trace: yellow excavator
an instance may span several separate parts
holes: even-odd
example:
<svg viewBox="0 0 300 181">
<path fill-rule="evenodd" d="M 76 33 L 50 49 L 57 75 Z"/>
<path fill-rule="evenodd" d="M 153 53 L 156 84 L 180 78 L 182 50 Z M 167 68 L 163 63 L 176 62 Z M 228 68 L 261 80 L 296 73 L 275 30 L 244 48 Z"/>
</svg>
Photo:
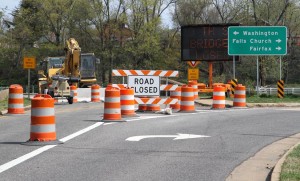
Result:
<svg viewBox="0 0 300 181">
<path fill-rule="evenodd" d="M 77 87 L 88 87 L 93 84 L 97 81 L 95 72 L 96 70 L 96 58 L 93 53 L 89 53 L 81 54 L 81 50 L 78 43 L 74 38 L 70 38 L 70 39 L 66 41 L 66 45 L 65 49 L 66 55 L 65 57 L 48 57 L 41 61 L 40 64 L 42 69 L 38 71 L 39 77 L 39 93 L 49 94 L 53 97 L 62 97 L 67 98 L 69 104 L 73 104 L 73 96 L 69 86 L 74 85 Z"/>
</svg>

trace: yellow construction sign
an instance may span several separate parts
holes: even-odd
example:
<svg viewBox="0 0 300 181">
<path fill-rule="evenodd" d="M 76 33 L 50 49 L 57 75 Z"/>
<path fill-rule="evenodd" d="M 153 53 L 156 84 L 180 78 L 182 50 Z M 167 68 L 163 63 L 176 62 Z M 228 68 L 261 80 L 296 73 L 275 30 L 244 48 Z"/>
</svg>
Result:
<svg viewBox="0 0 300 181">
<path fill-rule="evenodd" d="M 188 80 L 198 80 L 199 76 L 199 68 L 188 68 Z"/>
<path fill-rule="evenodd" d="M 26 69 L 35 69 L 36 67 L 36 58 L 34 57 L 24 57 L 23 60 L 23 68 Z"/>
</svg>

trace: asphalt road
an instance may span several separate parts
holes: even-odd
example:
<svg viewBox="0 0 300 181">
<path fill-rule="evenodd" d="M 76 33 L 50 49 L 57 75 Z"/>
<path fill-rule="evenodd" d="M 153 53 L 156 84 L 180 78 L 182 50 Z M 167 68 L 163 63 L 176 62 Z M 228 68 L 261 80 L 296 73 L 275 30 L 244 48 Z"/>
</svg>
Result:
<svg viewBox="0 0 300 181">
<path fill-rule="evenodd" d="M 126 118 L 127 122 L 117 123 L 102 123 L 103 103 L 79 103 L 71 105 L 65 104 L 55 106 L 57 138 L 63 141 L 63 144 L 51 146 L 29 146 L 21 144 L 29 140 L 30 110 L 23 115 L 7 115 L 0 117 L 0 180 L 10 181 L 27 180 L 37 181 L 44 180 L 94 180 L 125 181 L 156 180 L 181 181 L 186 180 L 217 181 L 225 180 L 232 170 L 246 159 L 252 156 L 262 148 L 275 141 L 300 132 L 300 108 L 258 108 L 213 110 L 199 106 L 196 113 L 175 113 L 171 115 L 140 113 L 138 117 Z M 176 133 L 211 136 L 206 137 L 178 140 L 174 140 Z M 146 138 L 139 141 L 126 141 L 129 137 L 155 135 L 155 138 Z"/>
</svg>

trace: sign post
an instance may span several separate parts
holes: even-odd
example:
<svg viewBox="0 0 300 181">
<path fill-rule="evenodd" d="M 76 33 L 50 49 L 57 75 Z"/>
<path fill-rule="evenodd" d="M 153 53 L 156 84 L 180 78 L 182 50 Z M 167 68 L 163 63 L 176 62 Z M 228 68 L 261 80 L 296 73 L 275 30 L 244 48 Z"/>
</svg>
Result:
<svg viewBox="0 0 300 181">
<path fill-rule="evenodd" d="M 24 69 L 28 69 L 28 86 L 27 84 L 28 88 L 28 99 L 30 99 L 30 69 L 35 69 L 36 67 L 36 58 L 34 57 L 24 57 L 23 60 L 23 67 Z"/>
</svg>

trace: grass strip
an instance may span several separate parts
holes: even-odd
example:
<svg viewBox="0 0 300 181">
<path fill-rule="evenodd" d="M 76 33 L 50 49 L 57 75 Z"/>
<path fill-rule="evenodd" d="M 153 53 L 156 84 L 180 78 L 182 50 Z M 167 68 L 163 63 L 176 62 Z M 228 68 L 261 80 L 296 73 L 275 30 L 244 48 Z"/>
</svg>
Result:
<svg viewBox="0 0 300 181">
<path fill-rule="evenodd" d="M 292 150 L 292 152 L 288 154 L 284 163 L 283 163 L 281 172 L 280 177 L 280 181 L 299 181 L 300 179 L 300 145 L 298 146 Z"/>
<path fill-rule="evenodd" d="M 8 108 L 8 98 L 5 99 L 0 101 L 0 111 L 7 110 Z M 24 107 L 31 105 L 31 99 L 25 98 L 24 99 Z"/>
</svg>

